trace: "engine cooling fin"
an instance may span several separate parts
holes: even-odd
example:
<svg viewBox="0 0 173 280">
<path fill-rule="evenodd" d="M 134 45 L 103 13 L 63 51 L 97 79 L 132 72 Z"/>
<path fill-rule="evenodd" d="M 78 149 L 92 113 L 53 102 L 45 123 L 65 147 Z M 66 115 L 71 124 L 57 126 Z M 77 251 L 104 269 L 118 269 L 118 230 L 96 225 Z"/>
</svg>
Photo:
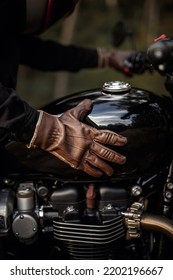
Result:
<svg viewBox="0 0 173 280">
<path fill-rule="evenodd" d="M 54 238 L 58 240 L 63 242 L 63 246 L 69 256 L 74 259 L 103 259 L 108 258 L 112 249 L 113 245 L 116 244 L 116 241 L 125 236 L 125 231 L 123 223 L 122 216 L 117 216 L 117 217 L 108 221 L 104 221 L 101 225 L 91 225 L 70 223 L 59 221 L 55 219 L 53 222 L 54 234 Z"/>
</svg>

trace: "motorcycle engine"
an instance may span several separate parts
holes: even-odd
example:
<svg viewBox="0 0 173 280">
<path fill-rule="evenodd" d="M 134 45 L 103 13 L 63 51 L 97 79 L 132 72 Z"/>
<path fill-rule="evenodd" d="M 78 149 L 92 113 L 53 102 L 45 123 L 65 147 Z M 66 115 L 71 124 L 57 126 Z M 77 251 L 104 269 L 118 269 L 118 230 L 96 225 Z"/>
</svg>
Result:
<svg viewBox="0 0 173 280">
<path fill-rule="evenodd" d="M 44 234 L 51 234 L 57 242 L 64 253 L 69 257 L 75 259 L 107 259 L 110 255 L 114 246 L 116 246 L 117 241 L 124 240 L 125 236 L 125 231 L 122 212 L 126 209 L 132 200 L 131 196 L 125 188 L 120 186 L 116 188 L 110 183 L 102 183 L 98 184 L 90 183 L 67 183 L 60 185 L 55 181 L 51 187 L 45 182 L 38 181 L 37 183 L 31 182 L 24 182 L 19 184 L 15 192 L 11 189 L 2 189 L 0 192 L 0 215 L 1 219 L 0 226 L 0 236 L 6 236 L 12 229 L 12 234 L 21 242 L 28 244 L 35 242 L 40 230 Z"/>
</svg>

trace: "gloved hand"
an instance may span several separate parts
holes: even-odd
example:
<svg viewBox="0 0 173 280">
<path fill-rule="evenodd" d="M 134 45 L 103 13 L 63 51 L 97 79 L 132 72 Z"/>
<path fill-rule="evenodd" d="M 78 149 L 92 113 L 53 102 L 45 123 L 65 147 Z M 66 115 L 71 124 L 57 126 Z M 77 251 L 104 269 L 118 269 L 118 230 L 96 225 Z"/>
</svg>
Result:
<svg viewBox="0 0 173 280">
<path fill-rule="evenodd" d="M 100 48 L 99 50 L 98 48 L 98 67 L 104 68 L 107 67 L 112 67 L 115 69 L 123 72 L 127 70 L 125 68 L 126 66 L 124 62 L 130 58 L 133 53 L 133 51 L 121 51 L 112 49 L 109 50 Z"/>
<path fill-rule="evenodd" d="M 36 126 L 35 131 L 28 148 L 40 148 L 49 152 L 58 158 L 67 163 L 72 167 L 76 169 L 82 170 L 92 176 L 99 177 L 105 172 L 110 177 L 113 173 L 113 168 L 105 161 L 108 161 L 120 164 L 124 164 L 126 160 L 125 157 L 106 147 L 105 145 L 122 146 L 126 144 L 127 140 L 126 138 L 110 131 L 104 130 L 98 130 L 81 122 L 84 117 L 91 110 L 92 104 L 91 100 L 86 99 L 75 107 L 65 112 L 62 116 L 58 117 L 49 114 L 43 111 L 40 111 L 40 115 Z"/>
<path fill-rule="evenodd" d="M 133 76 L 133 74 L 141 74 L 145 72 L 147 70 L 151 71 L 151 66 L 148 60 L 146 53 L 139 51 L 126 51 L 112 50 L 98 49 L 98 66 L 102 68 L 107 67 L 111 67 L 117 70 L 122 72 L 126 75 L 129 76 Z"/>
</svg>

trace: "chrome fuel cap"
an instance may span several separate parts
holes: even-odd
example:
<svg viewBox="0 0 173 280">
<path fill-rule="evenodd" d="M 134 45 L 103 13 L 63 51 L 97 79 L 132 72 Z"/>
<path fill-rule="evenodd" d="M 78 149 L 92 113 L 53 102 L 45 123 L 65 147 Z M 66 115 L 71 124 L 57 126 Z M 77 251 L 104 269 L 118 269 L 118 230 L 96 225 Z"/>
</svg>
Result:
<svg viewBox="0 0 173 280">
<path fill-rule="evenodd" d="M 126 92 L 130 90 L 131 89 L 131 85 L 129 83 L 121 81 L 110 81 L 112 82 L 108 82 L 104 83 L 103 87 L 102 88 L 103 92 L 116 93 L 122 92 Z"/>
</svg>

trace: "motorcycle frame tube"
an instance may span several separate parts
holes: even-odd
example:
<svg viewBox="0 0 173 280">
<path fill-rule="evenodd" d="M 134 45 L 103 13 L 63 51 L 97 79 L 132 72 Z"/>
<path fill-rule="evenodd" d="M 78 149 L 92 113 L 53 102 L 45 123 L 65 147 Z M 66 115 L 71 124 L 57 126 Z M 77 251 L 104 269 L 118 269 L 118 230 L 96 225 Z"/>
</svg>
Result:
<svg viewBox="0 0 173 280">
<path fill-rule="evenodd" d="M 163 216 L 151 214 L 145 213 L 143 213 L 141 217 L 141 229 L 147 230 L 151 230 L 163 233 L 164 234 L 173 239 L 173 221 Z"/>
</svg>

